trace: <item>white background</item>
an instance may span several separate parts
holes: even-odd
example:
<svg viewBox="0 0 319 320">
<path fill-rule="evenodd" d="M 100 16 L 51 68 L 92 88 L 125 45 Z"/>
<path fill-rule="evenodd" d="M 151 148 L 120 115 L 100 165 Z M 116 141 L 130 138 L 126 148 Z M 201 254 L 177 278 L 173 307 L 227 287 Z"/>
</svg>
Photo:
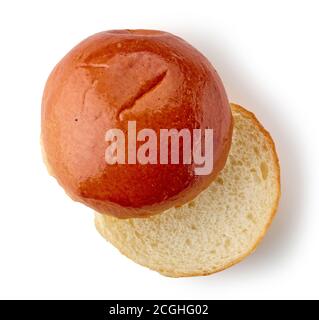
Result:
<svg viewBox="0 0 319 320">
<path fill-rule="evenodd" d="M 319 190 L 318 186 L 319 68 L 319 1 L 184 1 L 56 1 L 1 1 L 0 8 L 0 174 L 0 298 L 78 298 L 117 299 L 135 298 L 174 299 L 273 298 L 319 298 Z M 282 166 L 282 199 L 278 214 L 269 232 L 257 252 L 238 265 L 221 273 L 207 277 L 173 279 L 163 277 L 128 260 L 102 239 L 94 228 L 92 210 L 71 201 L 53 179 L 48 175 L 42 162 L 39 145 L 41 98 L 46 79 L 53 66 L 75 45 L 84 38 L 96 32 L 116 28 L 150 28 L 166 30 L 183 37 L 206 55 L 215 66 L 224 82 L 230 99 L 252 110 L 272 134 L 276 142 Z"/>
</svg>

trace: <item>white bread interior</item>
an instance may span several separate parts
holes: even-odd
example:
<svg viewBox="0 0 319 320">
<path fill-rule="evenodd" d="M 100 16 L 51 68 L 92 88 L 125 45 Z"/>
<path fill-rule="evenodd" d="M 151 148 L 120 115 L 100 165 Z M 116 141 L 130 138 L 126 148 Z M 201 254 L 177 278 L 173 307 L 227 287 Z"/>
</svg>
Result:
<svg viewBox="0 0 319 320">
<path fill-rule="evenodd" d="M 164 275 L 174 277 L 208 275 L 225 269 L 237 263 L 254 251 L 260 241 L 263 237 L 275 214 L 280 196 L 280 172 L 278 159 L 273 141 L 267 131 L 263 128 L 254 115 L 237 105 L 231 104 L 234 120 L 234 129 L 231 150 L 225 167 L 217 179 L 193 201 L 181 207 L 169 209 L 161 214 L 147 218 L 121 219 L 96 213 L 95 220 L 96 226 L 101 235 L 128 257 L 138 263 Z"/>
</svg>

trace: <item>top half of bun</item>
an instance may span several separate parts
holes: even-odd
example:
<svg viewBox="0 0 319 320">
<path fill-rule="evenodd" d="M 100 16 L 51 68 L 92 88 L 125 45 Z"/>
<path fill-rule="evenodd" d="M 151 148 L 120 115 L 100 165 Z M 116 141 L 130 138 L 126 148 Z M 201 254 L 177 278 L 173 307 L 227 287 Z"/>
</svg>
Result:
<svg viewBox="0 0 319 320">
<path fill-rule="evenodd" d="M 48 164 L 54 176 L 70 196 L 102 213 L 124 218 L 129 217 L 144 217 L 184 203 L 190 200 L 207 187 L 225 165 L 231 142 L 232 130 L 232 117 L 227 97 L 221 80 L 208 60 L 198 51 L 182 39 L 169 33 L 151 30 L 113 30 L 99 33 L 88 38 L 75 47 L 59 62 L 50 75 L 45 88 L 42 105 L 42 141 Z M 197 177 L 194 173 L 194 164 L 133 164 L 110 165 L 105 162 L 105 134 L 108 129 L 117 128 L 125 131 L 130 120 L 136 121 L 137 130 L 149 128 L 158 133 L 160 129 L 198 129 L 212 128 L 214 132 L 214 169 L 209 175 Z"/>
</svg>

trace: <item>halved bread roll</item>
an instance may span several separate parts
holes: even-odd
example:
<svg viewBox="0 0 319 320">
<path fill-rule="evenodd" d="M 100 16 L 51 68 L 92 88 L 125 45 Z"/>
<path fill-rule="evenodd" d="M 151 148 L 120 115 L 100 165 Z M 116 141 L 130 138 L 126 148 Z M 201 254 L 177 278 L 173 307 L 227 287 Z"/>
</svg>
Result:
<svg viewBox="0 0 319 320">
<path fill-rule="evenodd" d="M 121 218 L 136 218 L 159 214 L 172 207 L 186 204 L 207 188 L 225 166 L 231 143 L 233 121 L 227 96 L 222 82 L 213 66 L 201 53 L 181 38 L 167 32 L 139 29 L 141 30 L 111 30 L 98 33 L 84 40 L 70 51 L 56 66 L 50 74 L 43 94 L 41 120 L 41 133 L 46 160 L 56 180 L 71 198 L 101 213 Z M 213 162 L 213 169 L 204 174 L 198 174 L 197 161 L 189 163 L 188 159 L 178 159 L 177 164 L 143 164 L 136 160 L 138 150 L 148 137 L 141 138 L 143 142 L 128 127 L 130 121 L 135 121 L 137 134 L 144 129 L 151 129 L 159 138 L 161 129 L 169 129 L 174 128 L 180 131 L 184 129 L 193 133 L 193 129 L 214 129 L 213 149 L 205 152 Z M 118 132 L 124 133 L 125 151 L 119 146 L 120 154 L 125 153 L 124 157 L 113 153 L 109 147 L 112 140 L 117 139 Z M 165 142 L 153 145 L 157 155 Z M 183 140 L 179 139 L 176 151 L 182 148 Z M 115 159 L 117 165 L 112 164 Z"/>
<path fill-rule="evenodd" d="M 223 270 L 239 262 L 253 252 L 263 237 L 275 214 L 280 196 L 280 172 L 279 163 L 274 144 L 269 134 L 258 121 L 254 115 L 237 105 L 231 104 L 234 121 L 234 128 L 233 139 L 230 154 L 225 167 L 217 179 L 193 201 L 181 207 L 170 209 L 161 214 L 144 219 L 136 218 L 124 220 L 109 216 L 96 213 L 95 221 L 97 229 L 105 239 L 109 241 L 125 255 L 134 261 L 164 275 L 174 277 L 207 275 Z"/>
</svg>

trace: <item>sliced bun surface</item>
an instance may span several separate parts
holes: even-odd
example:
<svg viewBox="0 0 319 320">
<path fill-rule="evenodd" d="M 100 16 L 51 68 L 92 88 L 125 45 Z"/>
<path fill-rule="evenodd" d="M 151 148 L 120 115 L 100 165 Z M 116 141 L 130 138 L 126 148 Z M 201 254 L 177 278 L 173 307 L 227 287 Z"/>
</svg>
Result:
<svg viewBox="0 0 319 320">
<path fill-rule="evenodd" d="M 58 182 L 73 199 L 89 206 L 101 213 L 112 215 L 122 218 L 148 216 L 187 202 L 194 198 L 211 183 L 224 166 L 229 152 L 232 133 L 232 118 L 227 97 L 222 82 L 210 62 L 198 51 L 182 39 L 169 33 L 151 30 L 117 30 L 98 33 L 88 38 L 75 47 L 59 62 L 50 75 L 43 95 L 42 112 L 42 139 L 48 165 Z M 108 165 L 105 160 L 105 152 L 108 145 L 105 139 L 106 132 L 111 129 L 121 129 L 127 135 L 128 121 L 136 121 L 137 132 L 145 128 L 154 130 L 159 138 L 159 129 L 202 129 L 209 128 L 214 130 L 214 170 L 206 176 L 195 176 L 194 171 L 194 164 L 126 164 Z"/>
<path fill-rule="evenodd" d="M 96 226 L 99 232 L 125 255 L 136 262 L 164 275 L 174 277 L 206 275 L 220 271 L 233 265 L 252 253 L 264 235 L 274 216 L 278 205 L 280 194 L 280 168 L 274 144 L 269 134 L 261 125 L 253 114 L 236 105 L 232 105 L 234 124 L 233 140 L 229 157 L 225 167 L 217 179 L 193 201 L 181 207 L 169 209 L 163 213 L 146 219 L 130 219 L 124 220 L 104 215 L 96 214 Z"/>
</svg>

